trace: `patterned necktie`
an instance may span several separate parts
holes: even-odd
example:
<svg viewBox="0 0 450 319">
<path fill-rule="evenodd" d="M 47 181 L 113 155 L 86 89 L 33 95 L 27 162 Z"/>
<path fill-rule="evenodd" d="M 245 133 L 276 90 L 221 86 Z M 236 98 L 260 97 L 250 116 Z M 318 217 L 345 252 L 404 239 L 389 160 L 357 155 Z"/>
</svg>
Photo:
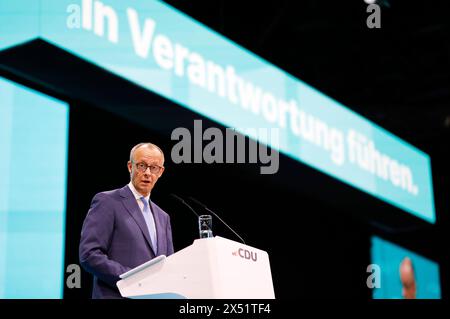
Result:
<svg viewBox="0 0 450 319">
<path fill-rule="evenodd" d="M 147 225 L 149 231 L 152 247 L 155 253 L 155 256 L 157 253 L 157 243 L 156 228 L 154 218 L 152 214 L 149 206 L 149 202 L 144 198 L 146 197 L 142 197 L 140 198 L 144 205 L 143 213 L 145 221 Z"/>
</svg>

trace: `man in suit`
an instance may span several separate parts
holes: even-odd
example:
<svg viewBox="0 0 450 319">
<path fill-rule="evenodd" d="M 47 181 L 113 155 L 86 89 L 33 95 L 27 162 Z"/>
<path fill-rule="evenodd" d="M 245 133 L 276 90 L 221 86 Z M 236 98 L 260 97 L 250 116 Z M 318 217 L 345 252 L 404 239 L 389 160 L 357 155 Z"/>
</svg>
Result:
<svg viewBox="0 0 450 319">
<path fill-rule="evenodd" d="M 131 182 L 122 188 L 96 194 L 93 199 L 82 228 L 79 250 L 79 256 L 82 267 L 94 276 L 92 298 L 122 298 L 116 285 L 120 275 L 137 266 L 160 255 L 171 255 L 174 251 L 173 247 L 171 227 L 169 215 L 149 199 L 151 191 L 164 171 L 164 155 L 161 149 L 152 143 L 141 143 L 131 148 L 130 159 L 127 164 Z"/>
</svg>

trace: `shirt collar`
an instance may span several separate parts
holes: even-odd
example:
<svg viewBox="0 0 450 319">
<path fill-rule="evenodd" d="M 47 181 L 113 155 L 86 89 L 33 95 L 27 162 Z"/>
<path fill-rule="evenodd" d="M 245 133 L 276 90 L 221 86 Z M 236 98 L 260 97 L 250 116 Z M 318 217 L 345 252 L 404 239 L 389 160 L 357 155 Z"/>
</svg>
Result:
<svg viewBox="0 0 450 319">
<path fill-rule="evenodd" d="M 137 199 L 135 200 L 139 200 L 144 196 L 138 192 L 135 188 L 131 181 L 130 181 L 128 185 L 128 186 L 132 192 L 134 196 Z M 149 195 L 144 197 L 147 201 L 149 201 L 150 195 L 149 193 Z"/>
</svg>

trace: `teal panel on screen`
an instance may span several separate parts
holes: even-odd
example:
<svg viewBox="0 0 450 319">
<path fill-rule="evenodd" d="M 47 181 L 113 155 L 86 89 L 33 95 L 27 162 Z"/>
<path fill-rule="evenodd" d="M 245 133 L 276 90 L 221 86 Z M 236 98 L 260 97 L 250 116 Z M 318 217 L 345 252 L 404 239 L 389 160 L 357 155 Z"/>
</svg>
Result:
<svg viewBox="0 0 450 319">
<path fill-rule="evenodd" d="M 290 157 L 399 208 L 430 223 L 436 223 L 430 156 L 301 81 L 164 3 L 158 1 L 138 0 L 131 1 L 117 0 L 44 0 L 40 1 L 18 0 L 5 2 L 0 7 L 2 18 L 0 22 L 0 49 L 23 42 L 25 37 L 34 38 L 39 37 L 111 72 L 178 103 L 182 106 L 269 145 Z M 279 128 L 279 140 L 264 140 L 250 133 L 246 128 Z M 39 5 L 34 15 L 30 13 L 38 1 Z"/>
<path fill-rule="evenodd" d="M 402 286 L 399 271 L 402 260 L 406 257 L 410 259 L 413 265 L 417 289 L 416 298 L 421 299 L 441 299 L 439 265 L 435 262 L 411 251 L 403 248 L 390 242 L 375 236 L 372 239 L 371 259 L 373 264 L 377 264 L 380 268 L 381 274 L 380 288 L 373 288 L 373 299 L 402 299 Z"/>
<path fill-rule="evenodd" d="M 0 77 L 0 298 L 63 298 L 66 191 L 68 127 L 68 105 L 57 100 L 9 81 Z"/>
</svg>

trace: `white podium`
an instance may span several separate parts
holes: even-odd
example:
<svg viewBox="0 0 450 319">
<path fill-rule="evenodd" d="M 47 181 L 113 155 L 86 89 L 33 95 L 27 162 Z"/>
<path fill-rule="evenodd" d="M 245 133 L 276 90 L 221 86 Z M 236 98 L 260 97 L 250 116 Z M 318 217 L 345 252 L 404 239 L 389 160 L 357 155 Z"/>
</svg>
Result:
<svg viewBox="0 0 450 319">
<path fill-rule="evenodd" d="M 275 299 L 268 254 L 264 251 L 217 236 L 213 238 L 198 239 L 191 245 L 168 257 L 160 256 L 121 275 L 121 280 L 116 282 L 122 297 L 137 299 L 164 298 L 213 299 Z"/>
</svg>

